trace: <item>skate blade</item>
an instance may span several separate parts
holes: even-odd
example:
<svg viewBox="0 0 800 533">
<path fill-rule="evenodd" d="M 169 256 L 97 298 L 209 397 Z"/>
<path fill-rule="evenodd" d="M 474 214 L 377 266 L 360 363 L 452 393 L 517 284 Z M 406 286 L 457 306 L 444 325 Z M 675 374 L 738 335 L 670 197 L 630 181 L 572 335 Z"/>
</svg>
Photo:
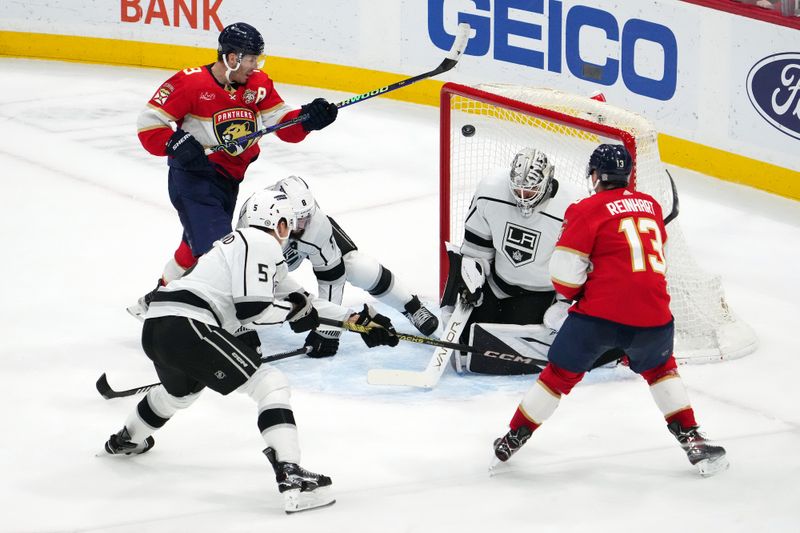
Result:
<svg viewBox="0 0 800 533">
<path fill-rule="evenodd" d="M 329 487 L 321 487 L 312 491 L 302 492 L 298 489 L 291 490 L 284 492 L 285 502 L 284 509 L 287 514 L 291 514 L 325 507 L 333 505 L 336 501 L 331 492 Z"/>
<path fill-rule="evenodd" d="M 488 469 L 489 476 L 492 477 L 498 474 L 508 470 L 508 463 L 502 461 L 496 456 L 494 452 L 494 448 L 492 448 L 491 453 Z"/>
<path fill-rule="evenodd" d="M 729 462 L 725 456 L 722 456 L 714 460 L 706 460 L 698 462 L 695 466 L 696 466 L 699 472 L 702 477 L 710 477 L 728 469 L 730 465 Z"/>
</svg>

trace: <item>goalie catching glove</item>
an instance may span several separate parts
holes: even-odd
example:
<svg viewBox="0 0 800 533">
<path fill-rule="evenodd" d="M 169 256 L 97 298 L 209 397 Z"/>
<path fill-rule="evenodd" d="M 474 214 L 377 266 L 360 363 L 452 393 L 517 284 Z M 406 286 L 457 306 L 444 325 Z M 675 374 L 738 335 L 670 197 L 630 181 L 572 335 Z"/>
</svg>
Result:
<svg viewBox="0 0 800 533">
<path fill-rule="evenodd" d="M 355 322 L 357 325 L 369 327 L 370 328 L 368 332 L 360 334 L 365 344 L 370 348 L 381 345 L 396 346 L 399 342 L 396 332 L 389 318 L 376 312 L 373 308 L 365 304 L 363 308 L 357 315 L 352 315 L 358 317 Z"/>
</svg>

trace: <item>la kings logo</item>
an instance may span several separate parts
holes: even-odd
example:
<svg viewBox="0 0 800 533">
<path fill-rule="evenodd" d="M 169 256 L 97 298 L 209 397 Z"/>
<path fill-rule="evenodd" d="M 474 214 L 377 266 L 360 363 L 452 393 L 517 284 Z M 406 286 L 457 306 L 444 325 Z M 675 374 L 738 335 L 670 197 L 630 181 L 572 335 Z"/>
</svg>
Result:
<svg viewBox="0 0 800 533">
<path fill-rule="evenodd" d="M 508 222 L 505 229 L 502 247 L 503 252 L 507 259 L 516 267 L 521 267 L 533 262 L 536 256 L 539 241 L 541 234 L 539 231 L 534 230 Z"/>
<path fill-rule="evenodd" d="M 288 247 L 283 250 L 283 255 L 286 262 L 288 266 L 293 266 L 297 263 L 299 263 L 302 259 L 297 249 L 297 244 L 295 241 L 291 241 L 288 246 Z"/>
</svg>

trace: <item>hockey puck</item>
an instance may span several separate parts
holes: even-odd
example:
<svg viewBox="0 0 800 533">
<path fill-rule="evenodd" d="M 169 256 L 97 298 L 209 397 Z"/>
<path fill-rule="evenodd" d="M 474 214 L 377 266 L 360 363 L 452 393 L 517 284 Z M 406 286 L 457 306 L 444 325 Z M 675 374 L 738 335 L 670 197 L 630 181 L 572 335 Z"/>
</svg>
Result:
<svg viewBox="0 0 800 533">
<path fill-rule="evenodd" d="M 474 135 L 476 131 L 476 129 L 473 125 L 467 124 L 463 126 L 462 125 L 461 131 L 463 136 L 468 137 L 470 137 Z"/>
</svg>

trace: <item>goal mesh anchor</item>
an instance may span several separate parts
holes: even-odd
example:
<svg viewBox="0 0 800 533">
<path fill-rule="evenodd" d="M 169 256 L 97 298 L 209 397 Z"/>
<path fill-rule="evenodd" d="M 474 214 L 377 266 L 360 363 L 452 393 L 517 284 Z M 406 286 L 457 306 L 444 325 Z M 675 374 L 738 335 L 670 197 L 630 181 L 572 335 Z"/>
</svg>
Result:
<svg viewBox="0 0 800 533">
<path fill-rule="evenodd" d="M 671 184 L 658 150 L 658 134 L 650 123 L 640 115 L 613 106 L 601 100 L 545 89 L 510 85 L 490 84 L 471 87 L 447 82 L 442 88 L 440 102 L 440 288 L 444 288 L 448 267 L 444 243 L 449 241 L 459 247 L 463 238 L 466 212 L 477 185 L 483 177 L 507 169 L 515 153 L 525 146 L 534 146 L 546 152 L 555 166 L 555 178 L 561 183 L 571 183 L 573 189 L 588 193 L 585 177 L 590 153 L 601 143 L 624 144 L 632 154 L 635 164 L 630 187 L 650 194 L 659 202 L 665 215 L 671 213 L 675 202 Z M 678 362 L 707 362 L 738 358 L 753 352 L 759 344 L 753 330 L 735 315 L 726 302 L 720 278 L 701 269 L 691 255 L 677 219 L 669 223 L 666 250 L 668 266 L 667 278 L 676 330 L 675 356 Z M 475 129 L 474 135 L 464 136 L 461 129 L 467 125 Z"/>
</svg>

